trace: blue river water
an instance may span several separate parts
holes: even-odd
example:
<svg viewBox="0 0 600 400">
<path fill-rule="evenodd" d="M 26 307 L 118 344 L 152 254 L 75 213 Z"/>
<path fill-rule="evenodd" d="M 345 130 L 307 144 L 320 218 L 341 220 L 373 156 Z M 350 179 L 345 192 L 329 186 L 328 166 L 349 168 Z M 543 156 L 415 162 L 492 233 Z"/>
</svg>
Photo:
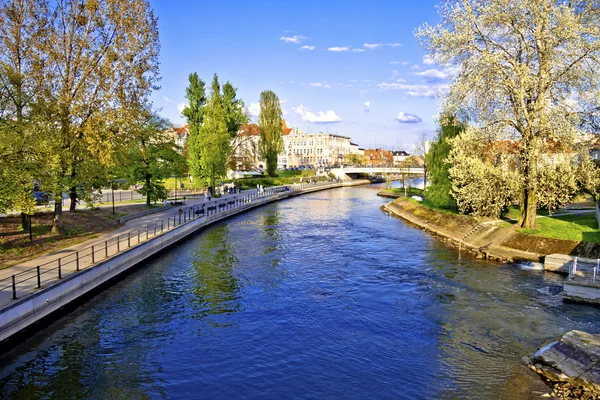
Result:
<svg viewBox="0 0 600 400">
<path fill-rule="evenodd" d="M 513 265 L 481 261 L 448 248 L 433 237 L 383 213 L 380 208 L 387 200 L 375 196 L 381 185 L 330 190 L 297 197 L 242 214 L 212 226 L 163 253 L 0 357 L 0 398 L 67 398 L 272 399 L 368 399 L 491 399 L 539 398 L 547 387 L 519 361 L 522 356 L 533 354 L 538 346 L 573 328 L 595 333 L 600 330 L 600 308 L 562 303 L 562 277 L 551 273 L 522 270 Z"/>
</svg>

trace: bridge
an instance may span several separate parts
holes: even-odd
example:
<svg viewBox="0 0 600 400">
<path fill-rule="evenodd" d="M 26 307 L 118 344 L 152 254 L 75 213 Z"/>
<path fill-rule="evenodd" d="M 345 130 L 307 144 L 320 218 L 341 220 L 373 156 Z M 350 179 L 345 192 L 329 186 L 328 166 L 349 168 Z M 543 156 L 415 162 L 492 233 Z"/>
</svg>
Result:
<svg viewBox="0 0 600 400">
<path fill-rule="evenodd" d="M 421 176 L 425 176 L 425 171 L 424 167 L 399 168 L 400 167 L 345 167 L 341 168 L 333 168 L 329 171 L 339 178 L 355 178 L 359 175 L 381 175 L 394 174 L 392 175 L 407 174 Z"/>
</svg>

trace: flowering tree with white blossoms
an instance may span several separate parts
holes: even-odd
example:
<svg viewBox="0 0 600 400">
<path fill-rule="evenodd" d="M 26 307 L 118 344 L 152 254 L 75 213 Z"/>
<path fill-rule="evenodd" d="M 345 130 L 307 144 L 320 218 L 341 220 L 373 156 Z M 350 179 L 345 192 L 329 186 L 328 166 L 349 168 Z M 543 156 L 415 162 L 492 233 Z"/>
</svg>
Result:
<svg viewBox="0 0 600 400">
<path fill-rule="evenodd" d="M 438 64 L 456 67 L 458 73 L 445 98 L 445 107 L 450 113 L 466 113 L 473 126 L 480 128 L 479 135 L 486 135 L 493 131 L 497 139 L 513 139 L 518 146 L 516 154 L 518 175 L 520 212 L 519 225 L 525 228 L 535 228 L 536 210 L 539 204 L 540 182 L 540 159 L 547 151 L 549 143 L 558 143 L 563 150 L 576 142 L 584 132 L 586 121 L 597 118 L 600 107 L 600 5 L 597 1 L 569 0 L 448 0 L 440 7 L 441 23 L 435 26 L 424 25 L 415 33 L 421 44 Z M 561 175 L 542 173 L 546 180 Z"/>
</svg>

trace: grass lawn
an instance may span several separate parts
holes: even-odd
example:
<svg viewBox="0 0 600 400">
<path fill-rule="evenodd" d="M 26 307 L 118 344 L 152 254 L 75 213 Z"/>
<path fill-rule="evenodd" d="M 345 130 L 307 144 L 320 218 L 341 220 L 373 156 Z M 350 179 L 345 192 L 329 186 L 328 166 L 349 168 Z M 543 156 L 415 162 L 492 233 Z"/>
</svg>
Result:
<svg viewBox="0 0 600 400">
<path fill-rule="evenodd" d="M 549 216 L 547 210 L 538 210 L 536 222 L 537 229 L 517 229 L 518 232 L 544 237 L 569 240 L 596 243 L 600 242 L 600 233 L 594 212 L 576 215 Z M 506 217 L 503 218 L 504 222 L 498 225 L 504 227 L 508 227 L 517 223 L 519 216 L 519 211 L 518 207 L 512 207 Z"/>
<path fill-rule="evenodd" d="M 4 268 L 46 253 L 50 253 L 96 237 L 121 227 L 117 221 L 124 216 L 150 209 L 144 204 L 130 204 L 128 205 L 117 205 L 114 216 L 112 212 L 112 207 L 105 207 L 94 209 L 82 209 L 74 213 L 64 211 L 64 218 L 65 234 L 52 234 L 50 230 L 52 222 L 52 211 L 47 210 L 36 213 L 32 218 L 33 243 L 29 239 L 29 232 L 21 229 L 21 215 L 11 215 L 4 217 L 0 217 L 0 268 Z M 156 205 L 149 208 L 162 207 L 162 205 Z"/>
<path fill-rule="evenodd" d="M 568 215 L 553 217 L 542 216 L 537 218 L 536 222 L 537 228 L 532 230 L 530 229 L 518 229 L 519 232 L 551 238 L 563 239 L 586 242 L 592 242 L 596 243 L 600 242 L 600 233 L 594 213 L 579 215 Z"/>
<path fill-rule="evenodd" d="M 415 188 L 407 188 L 406 192 L 408 196 L 412 196 L 414 195 L 419 196 L 423 196 L 423 189 Z M 405 190 L 402 188 L 392 188 L 385 191 L 390 192 L 392 192 L 391 193 L 403 195 L 405 194 Z"/>
<path fill-rule="evenodd" d="M 176 186 L 179 191 L 180 187 L 180 184 L 184 184 L 184 190 L 197 189 L 202 189 L 207 186 L 202 183 L 200 179 L 196 179 L 192 182 L 190 182 L 187 176 L 179 179 L 173 178 L 169 178 L 165 180 L 165 185 L 168 190 L 174 190 Z"/>
</svg>

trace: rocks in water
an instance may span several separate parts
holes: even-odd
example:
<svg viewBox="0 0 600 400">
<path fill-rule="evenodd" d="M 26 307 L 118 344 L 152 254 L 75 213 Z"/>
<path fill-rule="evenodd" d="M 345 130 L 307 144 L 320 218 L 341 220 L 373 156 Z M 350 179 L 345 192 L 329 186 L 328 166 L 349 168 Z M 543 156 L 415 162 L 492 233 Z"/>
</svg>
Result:
<svg viewBox="0 0 600 400">
<path fill-rule="evenodd" d="M 573 398 L 582 399 L 600 399 L 600 334 L 591 334 L 581 331 L 573 330 L 565 334 L 557 341 L 549 344 L 539 349 L 534 356 L 530 364 L 530 368 L 542 375 L 543 379 L 553 387 L 553 394 L 559 398 L 569 399 Z"/>
</svg>

